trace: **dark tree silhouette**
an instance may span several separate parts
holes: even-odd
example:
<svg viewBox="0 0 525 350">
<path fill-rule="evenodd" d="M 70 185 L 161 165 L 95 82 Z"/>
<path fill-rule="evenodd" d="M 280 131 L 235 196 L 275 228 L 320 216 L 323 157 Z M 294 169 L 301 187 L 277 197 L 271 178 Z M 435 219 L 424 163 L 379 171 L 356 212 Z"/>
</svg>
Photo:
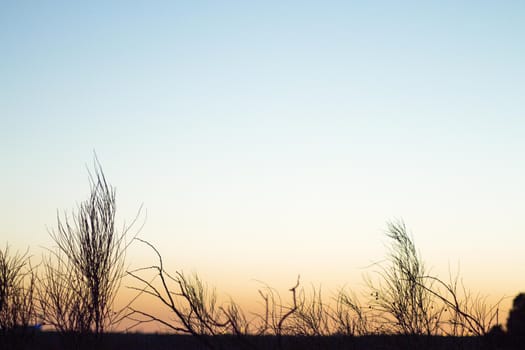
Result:
<svg viewBox="0 0 525 350">
<path fill-rule="evenodd" d="M 525 293 L 520 293 L 514 298 L 512 308 L 509 313 L 507 321 L 507 330 L 509 335 L 516 336 L 525 336 Z"/>
</svg>

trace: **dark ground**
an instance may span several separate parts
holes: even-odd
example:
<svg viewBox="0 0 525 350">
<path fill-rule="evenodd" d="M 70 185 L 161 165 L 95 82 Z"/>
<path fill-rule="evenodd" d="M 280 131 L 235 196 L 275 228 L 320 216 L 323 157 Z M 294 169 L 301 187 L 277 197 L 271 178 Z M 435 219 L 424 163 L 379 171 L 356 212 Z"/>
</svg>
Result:
<svg viewBox="0 0 525 350">
<path fill-rule="evenodd" d="M 467 350 L 474 349 L 525 349 L 525 339 L 502 337 L 441 337 L 407 336 L 375 336 L 353 337 L 340 336 L 322 337 L 284 337 L 280 339 L 274 336 L 253 336 L 240 338 L 233 336 L 219 336 L 200 339 L 191 336 L 181 335 L 126 333 L 105 334 L 102 339 L 95 339 L 88 336 L 63 335 L 55 332 L 40 332 L 32 334 L 17 334 L 8 336 L 0 335 L 0 350 L 31 350 L 92 349 L 99 350 L 114 349 L 137 350 L 156 350 L 183 349 L 192 350 L 217 349 L 226 350 L 233 349 L 274 350 L 345 349 L 357 350 L 404 349 Z M 212 347 L 206 347 L 205 342 Z"/>
</svg>

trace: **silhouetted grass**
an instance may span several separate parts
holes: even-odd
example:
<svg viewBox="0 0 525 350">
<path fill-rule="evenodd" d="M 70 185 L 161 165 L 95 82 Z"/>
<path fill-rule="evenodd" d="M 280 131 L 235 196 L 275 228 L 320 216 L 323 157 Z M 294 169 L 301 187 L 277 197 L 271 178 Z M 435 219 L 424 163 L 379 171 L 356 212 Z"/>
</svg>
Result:
<svg viewBox="0 0 525 350">
<path fill-rule="evenodd" d="M 258 314 L 247 312 L 232 300 L 220 303 L 215 289 L 210 287 L 197 275 L 188 275 L 180 271 L 169 272 L 159 251 L 148 241 L 136 238 L 134 242 L 142 242 L 153 250 L 158 259 L 152 265 L 126 272 L 136 283 L 129 288 L 138 292 L 126 309 L 115 310 L 114 302 L 124 273 L 124 259 L 129 242 L 125 240 L 127 229 L 119 233 L 114 229 L 115 205 L 115 190 L 107 181 L 97 160 L 94 176 L 90 177 L 91 197 L 81 204 L 74 219 L 58 219 L 58 229 L 52 235 L 59 249 L 42 262 L 40 270 L 32 267 L 27 254 L 11 253 L 8 248 L 0 252 L 0 350 L 21 349 L 97 349 L 152 349 L 251 349 L 255 350 L 314 349 L 517 349 L 525 347 L 525 296 L 521 293 L 514 301 L 507 325 L 508 333 L 499 323 L 499 303 L 488 305 L 484 297 L 465 288 L 458 275 L 449 277 L 448 282 L 430 274 L 403 222 L 389 223 L 386 234 L 391 242 L 386 261 L 376 265 L 362 298 L 358 298 L 353 290 L 345 288 L 325 297 L 320 286 L 306 290 L 301 286 L 299 277 L 284 296 L 266 283 L 258 290 L 264 311 Z M 140 324 L 154 322 L 175 334 L 106 333 L 123 318 L 136 323 L 128 330 Z M 163 306 L 169 315 L 162 319 L 149 309 L 137 308 L 132 303 L 139 298 L 151 298 Z M 55 331 L 40 332 L 31 325 L 43 323 Z"/>
<path fill-rule="evenodd" d="M 240 343 L 235 335 L 221 335 L 219 336 L 206 336 L 209 343 L 216 349 L 230 349 L 234 350 L 249 349 L 260 350 L 281 349 L 285 350 L 342 349 L 364 350 L 403 349 L 456 350 L 522 349 L 525 339 L 508 337 L 499 339 L 493 339 L 487 336 L 483 337 L 474 337 L 385 335 L 363 336 L 356 337 L 350 336 L 282 336 L 280 341 L 277 336 L 246 336 L 246 343 Z M 126 333 L 107 333 L 94 345 L 91 339 L 77 338 L 79 342 L 75 343 L 64 343 L 63 333 L 54 332 L 41 332 L 29 338 L 13 337 L 9 339 L 4 337 L 0 339 L 3 349 L 9 350 L 13 349 L 26 350 L 94 349 L 99 350 L 119 349 L 134 350 L 166 350 L 170 349 L 203 350 L 209 348 L 195 337 L 190 335 L 158 334 Z"/>
</svg>

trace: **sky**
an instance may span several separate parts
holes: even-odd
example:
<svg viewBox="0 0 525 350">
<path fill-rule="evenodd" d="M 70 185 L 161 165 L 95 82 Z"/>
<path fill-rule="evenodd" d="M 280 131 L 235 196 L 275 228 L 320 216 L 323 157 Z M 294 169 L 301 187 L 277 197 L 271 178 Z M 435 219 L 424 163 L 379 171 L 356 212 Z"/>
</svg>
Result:
<svg viewBox="0 0 525 350">
<path fill-rule="evenodd" d="M 523 290 L 525 233 L 523 214 L 525 206 L 525 115 L 523 110 L 525 91 L 525 4 L 520 1 L 267 1 L 261 2 L 229 1 L 0 1 L 0 192 L 0 243 L 38 255 L 53 244 L 48 233 L 56 226 L 56 213 L 71 212 L 89 193 L 87 168 L 92 168 L 94 150 L 109 181 L 116 187 L 119 227 L 132 220 L 142 204 L 140 237 L 157 246 L 170 270 L 196 272 L 221 292 L 246 300 L 257 296 L 258 280 L 285 290 L 293 285 L 299 273 L 305 285 L 314 284 L 333 291 L 344 284 L 360 291 L 368 265 L 384 259 L 388 242 L 385 236 L 386 222 L 403 219 L 428 267 L 445 278 L 450 268 L 459 269 L 466 285 L 489 296 L 512 296 Z M 146 248 L 135 244 L 128 255 L 130 266 L 150 265 L 154 256 Z"/>
</svg>

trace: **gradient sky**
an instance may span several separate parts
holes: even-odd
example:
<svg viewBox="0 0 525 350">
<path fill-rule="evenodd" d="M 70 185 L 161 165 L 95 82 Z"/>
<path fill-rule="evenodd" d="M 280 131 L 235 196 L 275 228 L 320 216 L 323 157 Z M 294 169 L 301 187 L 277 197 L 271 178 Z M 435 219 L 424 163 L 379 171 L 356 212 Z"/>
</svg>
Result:
<svg viewBox="0 0 525 350">
<path fill-rule="evenodd" d="M 405 221 L 429 267 L 442 275 L 459 264 L 466 285 L 489 295 L 513 295 L 524 289 L 525 263 L 525 136 L 525 3 L 521 1 L 263 1 L 88 1 L 0 1 L 0 147 L 2 166 L 0 177 L 0 238 L 14 247 L 38 255 L 41 248 L 52 244 L 47 231 L 56 225 L 56 210 L 72 210 L 89 192 L 86 166 L 91 166 L 95 149 L 110 182 L 116 186 L 120 223 L 131 220 L 142 202 L 148 217 L 140 236 L 158 246 L 171 270 L 196 271 L 221 291 L 242 297 L 257 295 L 255 278 L 280 288 L 291 286 L 300 272 L 305 283 L 323 284 L 325 290 L 346 284 L 360 290 L 366 266 L 385 257 L 385 222 L 398 218 Z M 132 247 L 131 265 L 151 264 L 152 254 L 142 247 Z"/>
</svg>

